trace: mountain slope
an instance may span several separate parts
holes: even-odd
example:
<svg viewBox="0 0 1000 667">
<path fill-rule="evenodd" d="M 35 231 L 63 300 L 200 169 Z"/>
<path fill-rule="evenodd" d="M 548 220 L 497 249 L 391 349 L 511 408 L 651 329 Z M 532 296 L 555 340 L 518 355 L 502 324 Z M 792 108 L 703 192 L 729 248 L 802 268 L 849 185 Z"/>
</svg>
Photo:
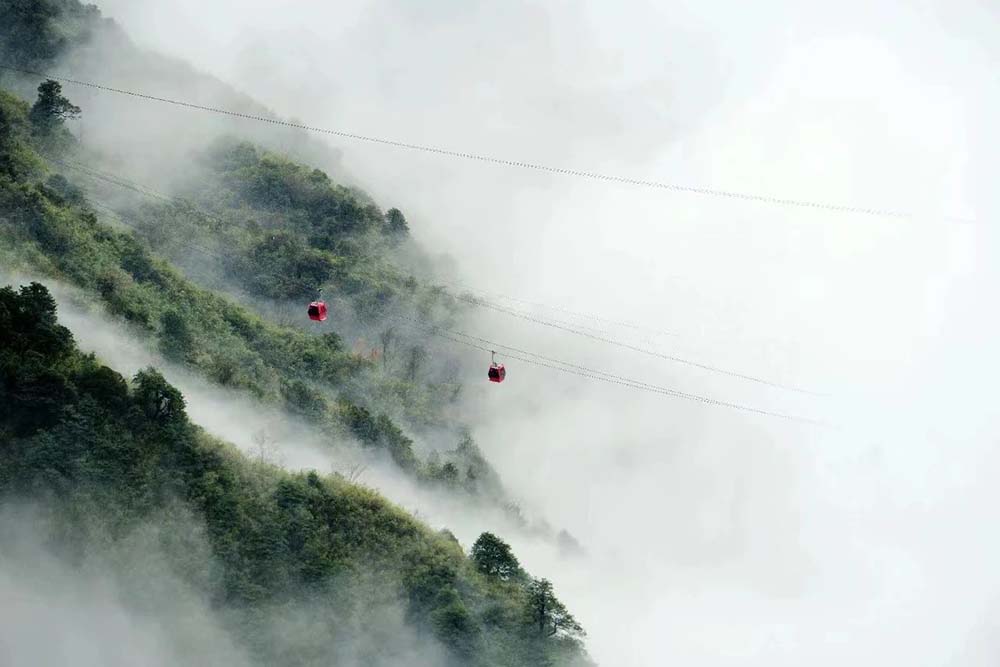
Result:
<svg viewBox="0 0 1000 667">
<path fill-rule="evenodd" d="M 337 443 L 353 439 L 421 482 L 500 506 L 511 504 L 498 478 L 468 435 L 453 406 L 460 391 L 459 362 L 427 335 L 425 328 L 452 321 L 459 309 L 449 297 L 414 280 L 409 267 L 428 259 L 407 239 L 405 218 L 394 208 L 384 212 L 361 191 L 335 182 L 326 173 L 239 137 L 221 139 L 217 128 L 192 130 L 158 166 L 156 183 L 169 197 L 136 197 L 102 170 L 115 169 L 132 175 L 136 155 L 107 143 L 101 131 L 89 131 L 84 144 L 66 129 L 74 106 L 50 86 L 46 103 L 29 106 L 38 78 L 4 75 L 1 81 L 21 96 L 0 89 L 0 269 L 24 268 L 77 285 L 172 360 L 217 383 L 280 405 Z M 0 385 L 0 500 L 41 506 L 41 531 L 73 573 L 81 559 L 127 551 L 133 535 L 150 527 L 167 542 L 191 540 L 191 551 L 160 543 L 153 551 L 186 586 L 205 594 L 205 603 L 235 642 L 261 663 L 311 664 L 339 657 L 363 664 L 396 664 L 412 651 L 425 656 L 427 664 L 570 664 L 584 659 L 577 627 L 548 589 L 523 574 L 503 580 L 476 568 L 452 537 L 435 534 L 372 492 L 312 473 L 295 475 L 249 461 L 188 422 L 181 395 L 150 369 L 131 383 L 77 351 L 68 332 L 57 325 L 52 300 L 40 285 L 0 293 L 0 332 L 3 381 Z M 196 87 L 205 81 L 182 67 L 136 51 L 113 24 L 72 0 L 0 0 L 0 14 L 15 18 L 0 25 L 0 50 L 7 61 L 28 68 L 92 66 L 97 53 L 115 52 L 120 66 Z M 321 288 L 340 318 L 322 333 L 303 327 L 282 314 Z M 299 137 L 294 143 L 329 161 L 330 153 Z M 378 639 L 381 631 L 411 637 L 405 645 Z M 360 342 L 364 337 L 380 342 L 378 359 Z M 142 588 L 132 581 L 121 584 L 133 595 Z M 424 334 L 400 323 L 420 321 Z M 81 103 L 85 119 L 96 105 Z"/>
<path fill-rule="evenodd" d="M 400 375 L 405 369 L 371 361 L 349 352 L 339 336 L 331 331 L 319 335 L 293 327 L 276 325 L 221 296 L 196 286 L 154 255 L 128 231 L 117 231 L 100 223 L 85 194 L 59 173 L 46 173 L 43 157 L 34 149 L 37 143 L 50 155 L 66 153 L 54 144 L 72 143 L 71 138 L 33 137 L 26 104 L 0 92 L 0 112 L 8 121 L 4 150 L 10 157 L 9 181 L 0 182 L 0 210 L 7 223 L 0 230 L 12 255 L 7 265 L 18 262 L 66 280 L 94 294 L 112 315 L 121 317 L 152 337 L 166 357 L 188 366 L 223 386 L 247 390 L 260 399 L 276 402 L 324 431 L 332 444 L 353 437 L 366 447 L 384 450 L 400 468 L 423 482 L 453 487 L 502 502 L 505 498 L 498 478 L 472 442 L 457 429 L 439 431 L 438 438 L 452 436 L 454 445 L 441 447 L 438 463 L 418 460 L 411 440 L 387 412 L 412 422 L 441 423 L 441 409 L 456 396 L 455 384 L 417 382 Z M 258 248 L 272 248 L 274 232 L 233 227 L 218 231 L 217 246 L 230 248 L 227 262 L 252 262 L 259 275 L 279 275 L 302 255 L 317 256 L 331 263 L 337 258 L 297 243 L 289 231 L 290 244 L 273 260 Z M 170 206 L 145 209 L 138 226 L 162 240 L 197 238 L 207 230 L 189 227 Z"/>
<path fill-rule="evenodd" d="M 380 614 L 372 595 L 400 605 L 406 622 L 441 648 L 441 659 L 450 664 L 517 665 L 543 658 L 566 662 L 582 657 L 574 638 L 534 627 L 531 586 L 480 572 L 452 538 L 428 530 L 374 493 L 334 478 L 289 473 L 249 461 L 193 426 L 187 419 L 183 397 L 154 370 L 141 371 L 130 384 L 113 371 L 77 351 L 71 333 L 57 323 L 54 302 L 44 287 L 35 283 L 19 290 L 0 289 L 0 498 L 6 504 L 19 499 L 46 503 L 54 517 L 47 526 L 54 550 L 69 561 L 96 549 L 108 550 L 146 523 L 162 525 L 162 547 L 174 576 L 201 591 L 227 632 L 261 664 L 309 664 L 335 656 L 347 639 L 337 635 L 337 621 Z M 367 642 L 363 664 L 396 664 L 403 656 L 373 642 Z M 327 621 L 312 623 L 308 632 L 286 636 L 282 622 L 313 614 L 327 615 Z M 162 523 L 165 516 L 183 516 L 201 532 Z M 184 548 L 187 539 L 205 544 L 204 561 Z M 214 561 L 219 569 L 207 573 L 205 567 Z"/>
</svg>

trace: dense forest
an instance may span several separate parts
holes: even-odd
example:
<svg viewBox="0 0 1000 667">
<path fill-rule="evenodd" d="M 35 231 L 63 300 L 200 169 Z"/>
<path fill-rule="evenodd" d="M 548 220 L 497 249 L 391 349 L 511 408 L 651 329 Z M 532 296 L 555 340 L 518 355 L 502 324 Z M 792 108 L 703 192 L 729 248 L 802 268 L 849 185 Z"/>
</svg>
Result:
<svg viewBox="0 0 1000 667">
<path fill-rule="evenodd" d="M 349 440 L 386 459 L 419 483 L 518 511 L 453 408 L 462 391 L 457 360 L 441 356 L 431 333 L 462 314 L 458 301 L 415 278 L 419 264 L 430 261 L 409 237 L 409 223 L 397 208 L 382 209 L 363 192 L 299 161 L 322 150 L 297 138 L 295 157 L 235 134 L 207 137 L 185 155 L 184 168 L 152 188 L 121 173 L 127 165 L 97 142 L 82 141 L 68 129 L 71 121 L 89 112 L 55 81 L 7 70 L 0 93 L 0 269 L 30 271 L 75 285 L 169 360 L 215 383 L 280 407 L 325 434 L 332 446 Z M 334 663 L 348 640 L 359 664 L 398 664 L 399 643 L 376 641 L 377 631 L 357 627 L 359 617 L 377 624 L 374 597 L 398 603 L 404 625 L 445 664 L 583 664 L 582 629 L 556 597 L 549 582 L 526 574 L 502 538 L 485 532 L 467 554 L 450 534 L 433 532 L 370 490 L 314 472 L 295 474 L 244 457 L 188 421 L 182 396 L 152 367 L 128 379 L 77 349 L 71 333 L 57 323 L 55 301 L 41 284 L 0 290 L 0 498 L 6 503 L 38 503 L 46 507 L 48 540 L 65 560 L 121 543 L 144 524 L 166 525 L 163 536 L 181 527 L 162 518 L 182 514 L 204 530 L 196 537 L 203 550 L 186 551 L 175 542 L 161 545 L 174 574 L 204 595 L 227 632 L 260 664 Z M 134 49 L 114 23 L 73 0 L 0 0 L 0 58 L 20 69 L 43 70 L 95 51 Z M 339 316 L 338 326 L 317 330 L 286 315 L 320 294 Z M 313 617 L 308 632 L 287 633 L 280 619 Z M 432 453 L 421 457 L 415 439 Z M 339 628 L 356 627 L 347 639 Z"/>
<path fill-rule="evenodd" d="M 51 540 L 66 557 L 125 537 L 144 521 L 181 512 L 204 527 L 204 537 L 219 568 L 211 573 L 185 549 L 186 534 L 162 533 L 175 575 L 203 591 L 231 631 L 262 664 L 304 664 L 337 660 L 337 623 L 352 614 L 372 614 L 362 582 L 402 601 L 406 620 L 444 646 L 453 664 L 535 664 L 578 656 L 579 626 L 554 595 L 550 583 L 526 575 L 504 541 L 485 532 L 467 557 L 451 535 L 433 533 L 373 492 L 317 473 L 293 474 L 249 460 L 202 432 L 186 417 L 184 397 L 151 368 L 128 380 L 76 349 L 71 333 L 57 323 L 55 303 L 44 286 L 34 283 L 16 291 L 8 286 L 0 292 L 0 500 L 30 499 L 51 504 Z M 295 618 L 306 611 L 329 614 L 308 633 L 284 636 L 277 618 Z M 362 664 L 398 664 L 389 644 L 372 644 Z"/>
</svg>

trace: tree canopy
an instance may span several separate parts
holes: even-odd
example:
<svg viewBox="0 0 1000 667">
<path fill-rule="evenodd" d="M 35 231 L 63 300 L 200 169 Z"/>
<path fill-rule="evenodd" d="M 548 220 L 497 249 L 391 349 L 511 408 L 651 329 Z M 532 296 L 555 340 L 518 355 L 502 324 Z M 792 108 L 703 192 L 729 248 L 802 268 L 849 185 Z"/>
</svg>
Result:
<svg viewBox="0 0 1000 667">
<path fill-rule="evenodd" d="M 559 634 L 572 637 L 585 635 L 583 628 L 569 612 L 563 603 L 556 598 L 551 582 L 546 579 L 533 579 L 527 588 L 528 598 L 526 621 L 531 627 L 536 628 L 539 636 L 551 637 Z"/>
<path fill-rule="evenodd" d="M 62 88 L 59 82 L 51 80 L 47 80 L 38 86 L 38 97 L 29 113 L 29 119 L 36 130 L 43 134 L 50 134 L 57 128 L 61 127 L 66 119 L 77 118 L 81 113 L 81 109 L 73 104 L 61 94 Z"/>
<path fill-rule="evenodd" d="M 471 551 L 471 556 L 478 570 L 487 576 L 494 577 L 502 581 L 506 581 L 523 576 L 521 568 L 509 545 L 500 538 L 489 532 L 483 532 L 473 545 Z"/>
</svg>

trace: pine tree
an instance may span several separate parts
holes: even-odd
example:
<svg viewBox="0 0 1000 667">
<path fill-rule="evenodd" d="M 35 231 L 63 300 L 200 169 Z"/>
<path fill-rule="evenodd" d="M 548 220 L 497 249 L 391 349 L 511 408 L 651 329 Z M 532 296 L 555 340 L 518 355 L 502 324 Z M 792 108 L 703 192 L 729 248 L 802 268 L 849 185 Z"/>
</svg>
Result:
<svg viewBox="0 0 1000 667">
<path fill-rule="evenodd" d="M 79 117 L 81 109 L 70 102 L 66 97 L 62 96 L 61 84 L 52 80 L 47 80 L 38 86 L 38 98 L 29 113 L 29 119 L 36 130 L 42 134 L 49 134 L 63 124 L 66 119 Z"/>
</svg>

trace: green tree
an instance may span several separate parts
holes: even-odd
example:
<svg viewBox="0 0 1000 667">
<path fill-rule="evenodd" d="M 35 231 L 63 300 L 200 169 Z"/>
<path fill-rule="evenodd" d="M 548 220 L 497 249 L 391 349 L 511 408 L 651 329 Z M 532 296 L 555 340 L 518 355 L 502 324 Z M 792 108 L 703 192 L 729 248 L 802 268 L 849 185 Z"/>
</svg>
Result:
<svg viewBox="0 0 1000 667">
<path fill-rule="evenodd" d="M 31 152 L 25 149 L 23 138 L 29 127 L 27 119 L 28 105 L 7 91 L 0 90 L 0 174 L 14 178 L 32 170 L 33 163 L 37 163 L 32 157 Z"/>
<path fill-rule="evenodd" d="M 407 234 L 409 230 L 407 222 L 404 216 L 400 210 L 396 208 L 390 208 L 386 213 L 385 217 L 386 221 L 385 227 L 387 232 L 392 235 L 396 235 L 401 236 Z"/>
<path fill-rule="evenodd" d="M 135 388 L 134 396 L 137 403 L 147 418 L 159 422 L 182 422 L 186 421 L 185 403 L 182 395 L 179 390 L 168 384 L 164 377 L 155 369 L 151 367 L 136 374 L 133 381 Z"/>
<path fill-rule="evenodd" d="M 452 487 L 456 484 L 459 475 L 458 470 L 454 463 L 450 462 L 446 462 L 441 468 L 438 474 L 439 479 L 443 481 L 447 486 Z"/>
<path fill-rule="evenodd" d="M 342 398 L 337 402 L 343 419 L 356 437 L 365 445 L 375 445 L 378 440 L 378 428 L 375 419 L 366 408 L 354 404 Z"/>
<path fill-rule="evenodd" d="M 184 317 L 175 310 L 170 310 L 161 315 L 161 327 L 160 350 L 167 358 L 176 361 L 183 361 L 190 355 L 194 348 L 194 338 Z"/>
<path fill-rule="evenodd" d="M 257 241 L 246 256 L 232 261 L 231 268 L 255 293 L 272 298 L 308 298 L 314 296 L 316 290 L 329 280 L 334 268 L 333 260 L 326 254 L 307 247 L 300 239 L 288 232 L 277 232 Z"/>
<path fill-rule="evenodd" d="M 79 376 L 76 380 L 77 387 L 81 394 L 88 395 L 97 403 L 106 407 L 115 414 L 122 414 L 127 407 L 129 400 L 128 386 L 124 379 L 115 371 L 105 366 L 100 366 Z"/>
<path fill-rule="evenodd" d="M 35 282 L 22 287 L 16 292 L 8 286 L 0 290 L 0 352 L 15 353 L 35 352 L 41 354 L 61 356 L 69 352 L 74 344 L 72 334 L 56 321 L 56 302 L 45 286 Z"/>
<path fill-rule="evenodd" d="M 415 470 L 417 466 L 417 460 L 412 448 L 412 440 L 404 435 L 402 431 L 385 413 L 377 415 L 376 424 L 379 444 L 388 449 L 391 456 L 395 463 L 405 470 Z"/>
<path fill-rule="evenodd" d="M 582 627 L 569 612 L 565 606 L 554 594 L 552 584 L 546 579 L 532 579 L 527 588 L 528 597 L 525 611 L 527 623 L 536 629 L 539 636 L 550 637 L 560 634 L 571 637 L 578 637 L 586 634 Z"/>
<path fill-rule="evenodd" d="M 85 200 L 83 192 L 80 188 L 72 184 L 61 174 L 52 174 L 46 181 L 46 187 L 49 193 L 54 194 L 59 200 L 75 205 L 83 204 Z"/>
<path fill-rule="evenodd" d="M 320 419 L 327 409 L 327 403 L 321 393 L 309 386 L 301 380 L 293 380 L 283 384 L 281 390 L 287 406 L 292 412 L 316 419 Z"/>
<path fill-rule="evenodd" d="M 62 96 L 61 84 L 52 80 L 47 80 L 38 86 L 38 98 L 29 113 L 29 119 L 36 130 L 42 134 L 49 134 L 61 126 L 67 118 L 76 118 L 81 114 L 81 109 L 70 102 L 66 97 Z"/>
<path fill-rule="evenodd" d="M 471 551 L 471 556 L 478 570 L 486 575 L 505 581 L 520 577 L 523 573 L 519 563 L 508 544 L 497 536 L 489 532 L 483 532 L 473 545 Z"/>
<path fill-rule="evenodd" d="M 0 50 L 7 61 L 17 66 L 28 67 L 47 62 L 54 58 L 65 48 L 66 40 L 52 25 L 60 13 L 58 5 L 48 0 L 23 1 L 5 2 L 0 8 L 4 17 L 0 24 Z"/>
</svg>

